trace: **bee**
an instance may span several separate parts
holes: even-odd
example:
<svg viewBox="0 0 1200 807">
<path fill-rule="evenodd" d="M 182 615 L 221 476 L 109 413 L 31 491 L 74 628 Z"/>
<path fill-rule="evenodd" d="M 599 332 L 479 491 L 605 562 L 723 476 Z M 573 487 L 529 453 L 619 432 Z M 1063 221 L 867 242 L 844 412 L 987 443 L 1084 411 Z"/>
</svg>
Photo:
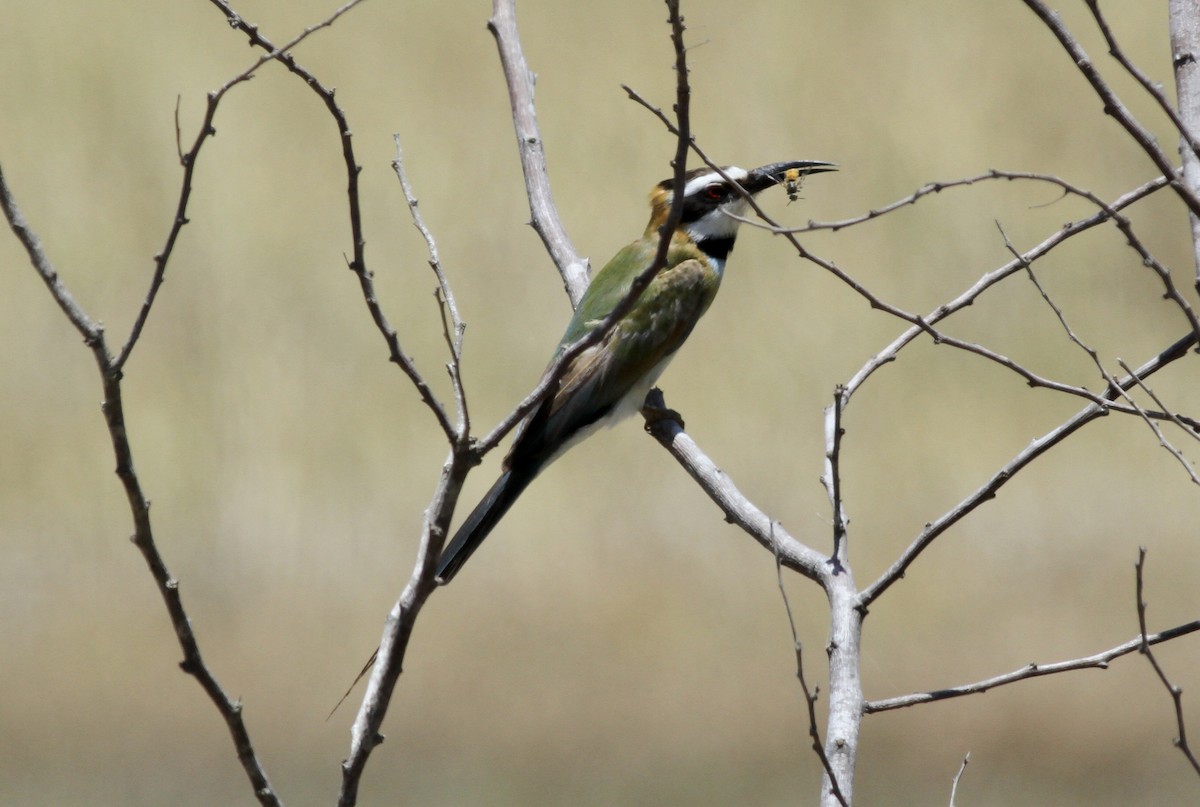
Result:
<svg viewBox="0 0 1200 807">
<path fill-rule="evenodd" d="M 792 168 L 784 172 L 784 185 L 789 201 L 793 202 L 797 201 L 803 176 L 798 168 Z"/>
</svg>

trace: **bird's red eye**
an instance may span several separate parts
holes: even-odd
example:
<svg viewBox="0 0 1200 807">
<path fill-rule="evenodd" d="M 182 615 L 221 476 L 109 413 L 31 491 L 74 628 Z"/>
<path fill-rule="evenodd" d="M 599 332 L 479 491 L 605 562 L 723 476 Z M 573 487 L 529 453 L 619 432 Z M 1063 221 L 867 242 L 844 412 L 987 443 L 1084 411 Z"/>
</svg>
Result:
<svg viewBox="0 0 1200 807">
<path fill-rule="evenodd" d="M 719 200 L 725 195 L 724 186 L 718 183 L 712 183 L 705 187 L 704 192 L 707 198 L 714 201 Z"/>
</svg>

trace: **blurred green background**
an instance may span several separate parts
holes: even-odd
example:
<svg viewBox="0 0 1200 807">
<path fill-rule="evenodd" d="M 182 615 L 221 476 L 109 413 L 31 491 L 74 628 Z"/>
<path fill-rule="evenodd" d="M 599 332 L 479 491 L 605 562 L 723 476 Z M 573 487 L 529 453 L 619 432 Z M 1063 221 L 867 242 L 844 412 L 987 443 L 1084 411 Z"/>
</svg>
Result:
<svg viewBox="0 0 1200 807">
<path fill-rule="evenodd" d="M 446 451 L 432 418 L 387 356 L 343 257 L 350 249 L 341 158 L 332 122 L 309 89 L 274 64 L 226 97 L 200 161 L 189 219 L 124 387 L 131 435 L 160 543 L 217 677 L 246 704 L 247 722 L 274 784 L 290 806 L 332 803 L 356 702 L 323 719 L 377 641 L 383 616 L 411 571 L 420 519 Z M 365 778 L 361 804 L 814 804 L 818 779 L 772 559 L 733 527 L 633 422 L 577 448 L 534 486 L 453 586 L 431 599 L 417 628 L 385 733 Z M 101 415 L 95 365 L 9 235 L 0 238 L 0 378 L 0 801 L 7 805 L 202 805 L 254 803 L 223 725 L 180 661 L 168 620 L 137 551 Z M 695 135 L 715 160 L 747 166 L 796 157 L 836 160 L 843 171 L 810 179 L 799 203 L 769 195 L 766 208 L 785 223 L 852 216 L 928 183 L 997 168 L 1055 172 L 1109 199 L 1155 174 L 1022 3 L 856 3 L 687 1 Z M 361 161 L 368 253 L 385 309 L 424 373 L 447 392 L 433 280 L 390 167 L 393 131 L 402 136 L 407 167 L 469 325 L 464 370 L 477 427 L 485 431 L 533 386 L 570 312 L 559 281 L 531 228 L 486 3 L 368 2 L 297 50 L 298 59 L 339 92 Z M 863 672 L 868 698 L 962 684 L 1025 665 L 1094 653 L 1135 635 L 1133 559 L 1146 544 L 1152 628 L 1197 618 L 1200 496 L 1143 423 L 1112 415 L 1055 450 L 938 542 L 874 608 L 865 626 Z M 0 50 L 0 160 L 19 201 L 76 298 L 119 345 L 137 311 L 173 214 L 180 178 L 172 117 L 178 99 L 184 141 L 193 139 L 208 93 L 257 57 L 206 2 L 4 2 Z M 720 298 L 662 382 L 693 435 L 751 498 L 809 544 L 828 549 L 828 504 L 820 485 L 823 410 L 833 390 L 903 329 L 767 233 L 743 231 Z M 944 804 L 961 757 L 971 751 L 960 804 L 1167 805 L 1195 803 L 1200 784 L 1175 749 L 1172 705 L 1145 662 L 1133 655 L 1100 670 L 1042 679 L 976 697 L 866 718 L 855 789 L 859 804 Z M 869 584 L 920 531 L 1030 442 L 1080 408 L 993 365 L 922 339 L 869 381 L 846 414 L 844 481 L 857 583 Z M 597 265 L 642 231 L 648 187 L 668 174 L 673 139 L 618 87 L 623 81 L 668 108 L 675 80 L 662 3 L 522 1 L 519 10 L 557 202 L 576 246 Z M 940 195 L 869 226 L 803 240 L 886 299 L 915 312 L 929 311 L 1008 258 L 995 221 L 1024 249 L 1088 210 L 1044 186 L 998 183 Z M 1108 361 L 1142 362 L 1186 329 L 1117 232 L 1106 229 L 1072 243 L 1037 268 L 1076 329 Z M 1100 379 L 1025 279 L 1016 278 L 946 325 L 1051 376 L 1097 388 Z M 1172 87 L 1164 4 L 1124 3 L 1109 9 L 1122 44 L 1154 79 Z M 1132 214 L 1141 235 L 1189 288 L 1192 266 L 1183 209 L 1164 192 Z M 239 0 L 237 9 L 279 43 L 328 14 L 330 2 Z M 826 602 L 811 584 L 789 581 L 811 681 L 823 681 Z M 1176 138 L 1110 59 L 1077 2 L 1063 9 L 1099 65 L 1166 145 Z M 1200 643 L 1193 637 L 1160 649 L 1200 734 Z M 1172 406 L 1197 414 L 1194 357 L 1152 381 Z M 491 483 L 499 456 L 472 477 L 465 507 Z"/>
</svg>

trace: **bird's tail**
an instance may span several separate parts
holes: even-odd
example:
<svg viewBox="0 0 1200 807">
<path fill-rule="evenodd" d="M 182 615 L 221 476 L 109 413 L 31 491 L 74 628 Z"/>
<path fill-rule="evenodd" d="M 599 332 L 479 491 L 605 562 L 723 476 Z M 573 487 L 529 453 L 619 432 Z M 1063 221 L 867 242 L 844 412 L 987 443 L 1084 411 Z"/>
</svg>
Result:
<svg viewBox="0 0 1200 807">
<path fill-rule="evenodd" d="M 466 519 L 440 557 L 436 579 L 441 586 L 449 582 L 492 530 L 537 474 L 516 470 L 507 470 L 500 477 Z"/>
</svg>

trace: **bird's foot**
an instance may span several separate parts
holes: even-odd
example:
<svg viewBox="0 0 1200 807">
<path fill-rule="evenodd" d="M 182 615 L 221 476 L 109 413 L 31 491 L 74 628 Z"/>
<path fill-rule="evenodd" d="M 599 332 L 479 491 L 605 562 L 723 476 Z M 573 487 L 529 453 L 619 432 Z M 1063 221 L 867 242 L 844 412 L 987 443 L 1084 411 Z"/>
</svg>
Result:
<svg viewBox="0 0 1200 807">
<path fill-rule="evenodd" d="M 685 429 L 685 424 L 683 418 L 677 411 L 666 406 L 664 397 L 660 389 L 654 387 L 647 396 L 640 413 L 645 417 L 645 431 L 652 432 L 661 424 L 668 421 L 678 424 L 680 429 Z"/>
</svg>

